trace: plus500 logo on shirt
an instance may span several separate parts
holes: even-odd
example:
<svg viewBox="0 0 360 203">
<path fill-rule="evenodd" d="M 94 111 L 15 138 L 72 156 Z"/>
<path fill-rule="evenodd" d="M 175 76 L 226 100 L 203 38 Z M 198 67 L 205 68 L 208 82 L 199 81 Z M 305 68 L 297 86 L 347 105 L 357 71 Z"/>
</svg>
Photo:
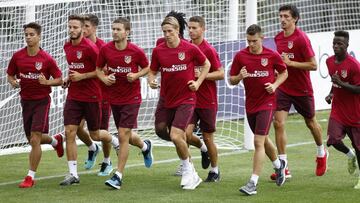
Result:
<svg viewBox="0 0 360 203">
<path fill-rule="evenodd" d="M 187 68 L 186 64 L 182 64 L 178 65 L 172 65 L 172 67 L 163 67 L 161 68 L 163 72 L 175 72 L 187 70 Z"/>
<path fill-rule="evenodd" d="M 249 77 L 268 77 L 269 75 L 269 71 L 254 71 L 254 73 L 249 73 Z"/>
</svg>

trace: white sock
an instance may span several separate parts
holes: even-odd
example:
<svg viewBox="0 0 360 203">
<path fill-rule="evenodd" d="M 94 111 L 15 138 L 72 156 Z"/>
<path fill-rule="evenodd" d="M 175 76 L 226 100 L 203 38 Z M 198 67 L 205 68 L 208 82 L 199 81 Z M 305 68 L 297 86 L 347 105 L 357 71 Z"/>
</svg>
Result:
<svg viewBox="0 0 360 203">
<path fill-rule="evenodd" d="M 89 151 L 96 151 L 96 146 L 94 142 L 92 142 L 92 144 L 88 147 Z"/>
<path fill-rule="evenodd" d="M 103 162 L 109 164 L 111 163 L 110 158 L 110 157 L 105 158 L 104 156 Z"/>
<path fill-rule="evenodd" d="M 257 185 L 259 177 L 258 175 L 254 174 L 252 174 L 250 180 L 252 180 L 253 181 L 255 185 Z"/>
<path fill-rule="evenodd" d="M 144 142 L 142 143 L 144 143 L 142 149 L 141 149 L 143 152 L 147 150 L 148 148 L 147 144 Z"/>
<path fill-rule="evenodd" d="M 324 157 L 325 155 L 325 148 L 323 144 L 319 146 L 317 146 L 317 157 Z"/>
<path fill-rule="evenodd" d="M 215 173 L 218 174 L 219 173 L 218 166 L 214 167 L 212 167 L 211 166 L 210 171 Z"/>
<path fill-rule="evenodd" d="M 54 147 L 56 147 L 58 143 L 57 139 L 55 139 L 55 138 L 51 136 L 52 141 L 51 142 L 50 144 Z"/>
<path fill-rule="evenodd" d="M 117 137 L 112 136 L 112 138 L 111 143 L 114 148 L 117 148 L 119 145 L 119 141 Z"/>
<path fill-rule="evenodd" d="M 351 159 L 356 156 L 355 155 L 355 154 L 353 150 L 351 149 L 348 150 L 350 151 L 346 154 L 350 160 Z"/>
<path fill-rule="evenodd" d="M 201 152 L 207 152 L 208 151 L 207 147 L 203 142 L 201 147 L 201 149 L 200 147 Z"/>
<path fill-rule="evenodd" d="M 74 177 L 79 178 L 78 176 L 77 169 L 77 161 L 68 161 L 68 164 L 70 175 L 71 173 Z"/>
<path fill-rule="evenodd" d="M 287 161 L 287 154 L 279 154 L 278 157 L 280 159 Z"/>
<path fill-rule="evenodd" d="M 35 173 L 37 172 L 30 170 L 29 169 L 27 176 L 30 176 L 34 181 L 35 175 Z"/>
<path fill-rule="evenodd" d="M 118 171 L 115 172 L 115 173 L 121 180 L 123 176 L 122 173 L 121 173 Z"/>
<path fill-rule="evenodd" d="M 281 163 L 279 158 L 276 159 L 276 160 L 272 162 L 274 168 L 279 169 L 281 167 Z"/>
<path fill-rule="evenodd" d="M 189 160 L 189 156 L 187 159 L 183 160 L 181 160 L 183 167 L 183 168 L 189 170 L 187 169 L 191 169 L 191 165 Z"/>
</svg>

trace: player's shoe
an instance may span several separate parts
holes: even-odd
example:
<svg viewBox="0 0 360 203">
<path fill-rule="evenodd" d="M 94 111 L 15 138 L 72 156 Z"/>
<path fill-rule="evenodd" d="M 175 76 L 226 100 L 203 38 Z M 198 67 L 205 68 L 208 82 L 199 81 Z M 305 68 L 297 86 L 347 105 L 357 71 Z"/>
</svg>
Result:
<svg viewBox="0 0 360 203">
<path fill-rule="evenodd" d="M 76 185 L 80 183 L 80 179 L 78 178 L 77 178 L 71 174 L 68 174 L 62 182 L 60 182 L 60 186 L 63 186 Z"/>
<path fill-rule="evenodd" d="M 316 176 L 321 176 L 325 174 L 327 170 L 327 161 L 329 154 L 328 150 L 325 150 L 325 156 L 323 157 L 317 157 L 316 160 L 317 165 L 316 168 Z"/>
<path fill-rule="evenodd" d="M 100 170 L 97 175 L 100 176 L 106 176 L 110 175 L 113 169 L 111 161 L 110 164 L 103 162 L 102 161 Z"/>
<path fill-rule="evenodd" d="M 354 186 L 354 189 L 360 189 L 360 178 L 359 176 L 357 184 Z"/>
<path fill-rule="evenodd" d="M 152 144 L 150 140 L 144 140 L 144 143 L 147 144 L 147 150 L 143 152 L 142 152 L 144 159 L 144 163 L 147 168 L 150 168 L 153 162 L 152 146 Z"/>
<path fill-rule="evenodd" d="M 279 169 L 275 169 L 276 176 L 276 180 L 275 180 L 277 185 L 280 186 L 282 186 L 285 182 L 286 178 L 285 177 L 285 170 L 287 167 L 287 161 L 283 160 L 280 159 L 281 165 Z"/>
<path fill-rule="evenodd" d="M 63 135 L 60 133 L 58 134 L 54 136 L 53 135 L 54 139 L 56 139 L 58 143 L 57 144 L 54 148 L 53 146 L 54 150 L 56 150 L 57 154 L 58 157 L 62 157 L 64 155 L 63 140 Z"/>
<path fill-rule="evenodd" d="M 185 185 L 183 185 L 182 189 L 187 190 L 194 190 L 202 181 L 202 180 L 199 176 L 197 172 L 194 169 L 193 171 L 191 181 L 189 182 Z"/>
<path fill-rule="evenodd" d="M 89 149 L 88 154 L 88 158 L 85 162 L 85 169 L 89 170 L 90 169 L 94 167 L 92 166 L 94 166 L 96 162 L 96 158 L 98 154 L 100 151 L 100 147 L 96 144 L 95 143 L 96 149 L 95 151 L 90 151 Z"/>
<path fill-rule="evenodd" d="M 118 177 L 119 176 L 115 174 L 111 177 L 112 178 L 108 180 L 105 182 L 105 186 L 106 185 L 115 189 L 120 189 L 122 184 L 122 180 Z"/>
<path fill-rule="evenodd" d="M 208 174 L 208 175 L 205 181 L 203 182 L 219 182 L 220 180 L 220 171 L 217 173 L 210 171 Z"/>
<path fill-rule="evenodd" d="M 207 169 L 208 168 L 210 164 L 210 160 L 209 156 L 208 151 L 204 152 L 201 151 L 201 155 L 202 159 L 201 164 L 202 162 L 202 167 L 203 169 Z"/>
<path fill-rule="evenodd" d="M 287 180 L 291 178 L 292 176 L 290 171 L 287 167 L 285 170 L 285 177 Z M 275 181 L 276 179 L 276 173 L 272 173 L 274 174 L 271 174 L 270 179 Z"/>
<path fill-rule="evenodd" d="M 241 187 L 239 190 L 241 192 L 247 195 L 253 195 L 257 194 L 257 187 L 253 181 L 251 179 L 246 185 Z"/>
<path fill-rule="evenodd" d="M 176 176 L 182 176 L 183 170 L 183 166 L 181 163 L 174 174 Z"/>
<path fill-rule="evenodd" d="M 19 184 L 19 188 L 30 188 L 34 186 L 35 185 L 35 181 L 33 180 L 31 176 L 26 176 L 23 181 L 24 182 L 22 182 Z"/>
<path fill-rule="evenodd" d="M 356 160 L 356 156 L 352 157 L 354 158 L 348 158 L 348 171 L 350 175 L 353 175 L 355 172 L 357 167 Z"/>
<path fill-rule="evenodd" d="M 192 167 L 192 166 L 188 168 L 184 168 L 183 166 L 183 171 L 180 185 L 182 186 L 180 187 L 185 187 L 183 186 L 191 184 L 193 177 L 194 169 Z"/>
</svg>

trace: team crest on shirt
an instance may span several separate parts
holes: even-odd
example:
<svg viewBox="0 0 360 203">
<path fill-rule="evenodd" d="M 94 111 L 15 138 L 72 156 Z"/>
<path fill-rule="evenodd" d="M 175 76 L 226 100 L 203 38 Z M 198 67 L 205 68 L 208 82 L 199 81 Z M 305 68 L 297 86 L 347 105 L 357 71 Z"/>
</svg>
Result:
<svg viewBox="0 0 360 203">
<path fill-rule="evenodd" d="M 180 52 L 178 53 L 178 57 L 180 60 L 184 60 L 185 58 L 185 53 L 184 52 Z"/>
<path fill-rule="evenodd" d="M 37 70 L 41 70 L 42 68 L 42 62 L 35 62 L 35 67 Z"/>
<path fill-rule="evenodd" d="M 132 63 L 131 62 L 132 57 L 130 56 L 125 56 L 124 59 L 125 63 L 130 64 L 128 63 Z"/>
<path fill-rule="evenodd" d="M 293 48 L 293 41 L 288 41 L 288 48 L 291 49 Z"/>
<path fill-rule="evenodd" d="M 265 67 L 266 66 L 268 65 L 268 58 L 261 58 L 261 65 Z"/>
<path fill-rule="evenodd" d="M 77 51 L 76 54 L 78 59 L 81 59 L 82 55 L 82 51 Z"/>
<path fill-rule="evenodd" d="M 342 78 L 346 78 L 347 76 L 347 70 L 341 70 L 341 74 Z"/>
</svg>

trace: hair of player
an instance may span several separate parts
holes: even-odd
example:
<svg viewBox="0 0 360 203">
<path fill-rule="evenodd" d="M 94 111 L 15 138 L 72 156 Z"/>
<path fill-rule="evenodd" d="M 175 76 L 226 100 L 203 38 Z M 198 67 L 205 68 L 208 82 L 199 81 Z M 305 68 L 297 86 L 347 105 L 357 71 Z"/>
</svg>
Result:
<svg viewBox="0 0 360 203">
<path fill-rule="evenodd" d="M 35 22 L 30 22 L 30 23 L 23 25 L 24 32 L 27 28 L 31 28 L 35 30 L 38 35 L 41 35 L 42 28 L 41 25 Z"/>
<path fill-rule="evenodd" d="M 89 21 L 92 25 L 97 27 L 99 24 L 99 19 L 96 15 L 92 14 L 85 14 L 84 17 L 84 21 Z"/>
<path fill-rule="evenodd" d="M 341 30 L 339 31 L 335 31 L 334 34 L 335 37 L 344 37 L 344 40 L 345 38 L 347 45 L 349 42 L 349 33 L 347 31 Z"/>
<path fill-rule="evenodd" d="M 246 34 L 249 35 L 253 35 L 251 36 L 258 34 L 258 32 L 261 36 L 262 34 L 262 30 L 260 26 L 256 24 L 253 24 L 249 26 L 246 30 Z"/>
<path fill-rule="evenodd" d="M 76 20 L 80 21 L 83 26 L 84 24 L 84 17 L 83 16 L 74 14 L 75 15 L 71 15 L 68 17 L 68 21 L 72 20 Z"/>
<path fill-rule="evenodd" d="M 194 22 L 199 23 L 200 27 L 204 28 L 205 26 L 205 19 L 203 17 L 199 16 L 192 16 L 189 20 L 189 22 Z"/>
<path fill-rule="evenodd" d="M 162 23 L 161 26 L 163 26 L 167 24 L 171 25 L 172 26 L 174 27 L 172 28 L 179 30 L 179 23 L 175 17 L 169 16 L 170 17 L 165 17 L 165 18 Z"/>
<path fill-rule="evenodd" d="M 172 17 L 176 18 L 177 22 L 178 20 L 179 28 L 179 33 L 181 38 L 184 38 L 184 31 L 187 26 L 186 17 L 185 19 L 186 14 L 172 10 L 173 11 L 171 11 L 165 16 L 168 17 Z"/>
<path fill-rule="evenodd" d="M 290 11 L 290 13 L 293 18 L 297 18 L 296 23 L 295 21 L 295 26 L 300 18 L 300 13 L 298 9 L 295 5 L 291 4 L 286 4 L 288 5 L 284 5 L 279 8 L 279 12 L 282 11 Z"/>
<path fill-rule="evenodd" d="M 126 18 L 123 17 L 119 17 L 113 21 L 113 24 L 118 23 L 123 24 L 125 29 L 126 30 L 130 31 L 131 27 L 130 20 Z"/>
</svg>

